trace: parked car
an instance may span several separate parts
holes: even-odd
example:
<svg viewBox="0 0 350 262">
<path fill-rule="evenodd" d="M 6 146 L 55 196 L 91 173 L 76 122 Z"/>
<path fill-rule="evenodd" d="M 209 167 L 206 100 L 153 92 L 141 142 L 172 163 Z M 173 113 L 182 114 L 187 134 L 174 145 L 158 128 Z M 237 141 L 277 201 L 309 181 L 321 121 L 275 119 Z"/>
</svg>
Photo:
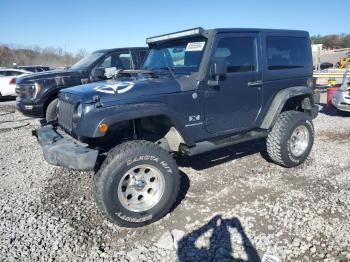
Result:
<svg viewBox="0 0 350 262">
<path fill-rule="evenodd" d="M 1 68 L 0 71 L 0 102 L 3 96 L 15 96 L 16 94 L 15 90 L 17 77 L 21 76 L 31 74 L 31 72 L 23 70 L 17 69 L 13 69 Z"/>
<path fill-rule="evenodd" d="M 54 121 L 57 117 L 57 97 L 58 93 L 61 89 L 86 83 L 104 80 L 113 77 L 113 71 L 123 69 L 135 69 L 139 68 L 147 52 L 148 48 L 138 47 L 136 48 L 122 48 L 99 50 L 92 53 L 81 60 L 67 70 L 57 70 L 45 72 L 22 78 L 17 83 L 17 87 L 16 91 L 18 95 L 16 106 L 19 111 L 26 115 L 41 117 L 45 117 L 47 121 Z"/>
<path fill-rule="evenodd" d="M 336 108 L 338 115 L 343 116 L 350 116 L 350 82 L 348 77 L 347 76 L 349 71 L 348 67 L 344 73 L 342 84 L 339 86 L 338 90 L 335 91 L 332 98 L 332 105 Z"/>
<path fill-rule="evenodd" d="M 46 66 L 38 65 L 28 65 L 26 66 L 18 66 L 17 68 L 29 71 L 34 73 L 41 72 L 49 71 L 51 70 L 50 67 Z"/>
<path fill-rule="evenodd" d="M 34 131 L 43 149 L 45 160 L 52 164 L 79 170 L 97 170 L 94 180 L 94 192 L 97 205 L 106 218 L 120 226 L 137 227 L 156 221 L 169 212 L 180 194 L 180 173 L 171 154 L 195 155 L 242 142 L 265 138 L 268 155 L 273 162 L 285 167 L 295 167 L 304 162 L 310 153 L 315 136 L 312 120 L 318 113 L 318 107 L 314 103 L 313 90 L 311 45 L 308 32 L 303 31 L 254 29 L 221 29 L 207 30 L 196 28 L 146 39 L 150 50 L 141 70 L 120 71 L 126 76 L 114 80 L 88 84 L 62 90 L 59 95 L 57 123 L 46 125 Z"/>
<path fill-rule="evenodd" d="M 330 68 L 333 68 L 335 66 L 333 64 L 328 62 L 325 62 L 320 64 L 320 69 L 322 70 Z"/>
</svg>

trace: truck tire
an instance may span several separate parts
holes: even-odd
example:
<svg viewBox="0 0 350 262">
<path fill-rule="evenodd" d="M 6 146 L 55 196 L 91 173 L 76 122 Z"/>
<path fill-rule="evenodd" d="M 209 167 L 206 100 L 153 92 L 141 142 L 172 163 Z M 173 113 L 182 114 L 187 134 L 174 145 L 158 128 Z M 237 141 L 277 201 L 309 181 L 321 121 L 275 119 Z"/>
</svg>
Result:
<svg viewBox="0 0 350 262">
<path fill-rule="evenodd" d="M 139 140 L 125 142 L 115 147 L 108 154 L 100 169 L 94 176 L 94 193 L 96 204 L 103 215 L 111 222 L 124 227 L 140 227 L 158 220 L 168 213 L 174 205 L 179 194 L 180 186 L 180 177 L 177 165 L 169 153 L 160 147 L 151 142 Z"/>
<path fill-rule="evenodd" d="M 58 100 L 57 98 L 53 100 L 52 100 L 47 107 L 45 117 L 46 115 L 46 121 L 49 122 L 57 120 L 57 106 Z"/>
<path fill-rule="evenodd" d="M 277 164 L 286 167 L 294 167 L 303 163 L 308 156 L 312 148 L 314 139 L 314 127 L 310 116 L 306 113 L 295 111 L 285 111 L 280 114 L 275 124 L 267 138 L 267 152 L 270 159 Z"/>
</svg>

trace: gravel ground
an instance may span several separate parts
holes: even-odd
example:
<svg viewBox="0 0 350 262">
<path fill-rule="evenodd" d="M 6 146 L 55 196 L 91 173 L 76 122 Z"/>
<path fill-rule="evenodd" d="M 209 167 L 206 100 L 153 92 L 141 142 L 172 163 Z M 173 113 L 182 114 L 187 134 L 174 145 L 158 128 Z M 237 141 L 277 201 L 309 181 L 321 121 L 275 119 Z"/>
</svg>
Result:
<svg viewBox="0 0 350 262">
<path fill-rule="evenodd" d="M 314 122 L 316 133 L 316 140 L 310 157 L 301 167 L 286 169 L 270 163 L 259 152 L 264 148 L 261 141 L 244 144 L 190 158 L 176 159 L 182 172 L 183 186 L 183 198 L 173 212 L 158 222 L 143 228 L 133 229 L 120 228 L 104 220 L 95 207 L 91 190 L 92 172 L 78 172 L 48 165 L 44 160 L 41 149 L 30 131 L 39 126 L 38 120 L 28 118 L 14 111 L 14 101 L 0 102 L 0 261 L 25 260 L 69 260 L 80 261 L 84 260 L 157 261 L 203 261 L 208 260 L 225 261 L 258 261 L 268 254 L 277 261 L 305 261 L 326 260 L 331 261 L 350 260 L 350 153 L 350 117 L 338 117 L 333 110 L 324 108 Z"/>
</svg>

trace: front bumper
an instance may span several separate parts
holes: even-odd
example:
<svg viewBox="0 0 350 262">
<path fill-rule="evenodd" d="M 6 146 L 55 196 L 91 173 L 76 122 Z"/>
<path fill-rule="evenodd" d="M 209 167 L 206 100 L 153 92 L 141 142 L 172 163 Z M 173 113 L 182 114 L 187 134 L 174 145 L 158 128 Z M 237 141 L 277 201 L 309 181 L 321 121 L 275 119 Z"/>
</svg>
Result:
<svg viewBox="0 0 350 262">
<path fill-rule="evenodd" d="M 338 91 L 333 94 L 332 102 L 333 106 L 337 108 L 337 109 L 342 111 L 346 111 L 350 112 L 350 104 L 349 91 L 347 92 L 342 92 Z"/>
<path fill-rule="evenodd" d="M 44 104 L 41 104 L 35 103 L 31 100 L 17 97 L 16 102 L 16 106 L 17 110 L 24 114 L 24 115 L 38 117 L 43 117 L 44 115 Z"/>
<path fill-rule="evenodd" d="M 95 166 L 98 154 L 98 150 L 90 149 L 87 144 L 81 142 L 71 137 L 63 131 L 57 128 L 55 128 L 51 125 L 48 125 L 35 130 L 34 129 L 33 133 L 37 138 L 42 147 L 45 160 L 49 163 L 53 165 L 66 167 L 78 170 L 93 170 Z"/>
</svg>

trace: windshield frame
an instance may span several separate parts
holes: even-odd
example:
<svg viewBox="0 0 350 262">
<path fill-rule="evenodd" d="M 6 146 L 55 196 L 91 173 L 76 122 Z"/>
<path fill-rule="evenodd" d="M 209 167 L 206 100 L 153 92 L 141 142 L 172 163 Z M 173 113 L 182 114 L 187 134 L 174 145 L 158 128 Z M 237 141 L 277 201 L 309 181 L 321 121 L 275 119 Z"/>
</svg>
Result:
<svg viewBox="0 0 350 262">
<path fill-rule="evenodd" d="M 70 69 L 75 70 L 86 70 L 88 69 L 95 64 L 98 60 L 106 54 L 102 52 L 94 52 L 89 54 L 70 67 Z"/>
<path fill-rule="evenodd" d="M 199 72 L 204 59 L 206 46 L 208 45 L 208 39 L 203 36 L 197 36 L 193 37 L 189 37 L 183 38 L 173 39 L 163 42 L 150 45 L 150 48 L 142 66 L 142 69 L 146 70 L 159 71 L 166 69 L 176 74 L 190 74 Z M 184 50 L 178 53 L 184 52 L 183 57 L 184 59 L 186 52 L 200 52 L 200 57 L 198 58 L 199 62 L 194 66 L 178 65 L 174 65 L 174 61 L 169 49 L 174 49 L 177 48 L 183 48 Z M 156 59 L 150 57 L 154 55 L 156 58 L 158 54 L 154 54 L 154 52 L 159 52 L 158 56 L 162 56 L 166 57 L 169 56 L 170 60 L 165 58 L 164 65 L 157 67 L 151 67 L 147 64 L 152 64 L 152 60 L 148 61 L 150 59 Z M 195 42 L 204 42 L 203 48 L 199 51 L 186 51 L 186 46 L 187 48 L 188 43 L 192 43 Z M 159 50 L 166 50 L 166 52 L 162 51 Z M 171 64 L 168 63 L 171 62 Z"/>
</svg>

